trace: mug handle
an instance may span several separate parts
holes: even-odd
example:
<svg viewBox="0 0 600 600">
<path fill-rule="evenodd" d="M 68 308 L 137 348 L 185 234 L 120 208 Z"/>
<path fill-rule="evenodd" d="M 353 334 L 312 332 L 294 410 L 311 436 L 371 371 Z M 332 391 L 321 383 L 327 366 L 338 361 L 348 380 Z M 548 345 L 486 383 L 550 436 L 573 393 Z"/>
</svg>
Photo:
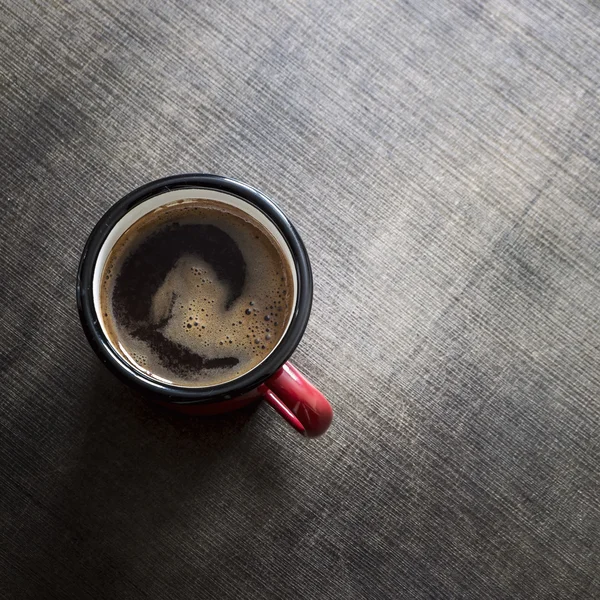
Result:
<svg viewBox="0 0 600 600">
<path fill-rule="evenodd" d="M 287 362 L 272 376 L 258 387 L 258 392 L 294 429 L 308 437 L 315 437 L 324 433 L 330 425 L 333 416 L 332 407 L 323 394 L 306 379 L 293 365 Z"/>
</svg>

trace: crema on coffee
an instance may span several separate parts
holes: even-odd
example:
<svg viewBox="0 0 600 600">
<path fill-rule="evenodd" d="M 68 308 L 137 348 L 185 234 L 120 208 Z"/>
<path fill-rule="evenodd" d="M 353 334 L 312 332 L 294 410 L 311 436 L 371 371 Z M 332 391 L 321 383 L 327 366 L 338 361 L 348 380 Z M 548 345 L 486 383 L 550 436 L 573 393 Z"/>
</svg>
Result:
<svg viewBox="0 0 600 600">
<path fill-rule="evenodd" d="M 158 208 L 134 223 L 120 238 L 110 252 L 102 274 L 101 309 L 105 329 L 112 345 L 134 367 L 157 380 L 184 387 L 207 387 L 233 380 L 252 370 L 270 354 L 280 340 L 289 322 L 293 308 L 293 280 L 289 265 L 276 241 L 263 225 L 239 209 L 219 202 L 196 198 Z"/>
</svg>

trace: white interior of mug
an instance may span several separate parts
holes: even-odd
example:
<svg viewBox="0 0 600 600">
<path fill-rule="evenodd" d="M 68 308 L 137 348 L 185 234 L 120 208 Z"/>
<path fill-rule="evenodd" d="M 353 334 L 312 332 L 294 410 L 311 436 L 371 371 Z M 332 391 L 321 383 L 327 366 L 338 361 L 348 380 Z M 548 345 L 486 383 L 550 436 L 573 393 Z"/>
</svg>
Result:
<svg viewBox="0 0 600 600">
<path fill-rule="evenodd" d="M 293 256 L 285 239 L 273 222 L 262 212 L 249 203 L 242 199 L 224 192 L 199 188 L 188 188 L 169 191 L 152 197 L 139 204 L 125 214 L 116 224 L 110 232 L 100 249 L 94 270 L 93 281 L 93 299 L 95 313 L 106 339 L 110 340 L 100 304 L 102 276 L 106 262 L 112 249 L 124 233 L 135 223 L 147 214 L 156 209 L 175 202 L 205 199 L 222 203 L 239 209 L 261 224 L 272 236 L 278 245 L 292 275 L 293 290 L 292 291 L 293 305 L 292 315 L 295 309 L 298 295 L 298 280 Z M 291 323 L 291 318 L 278 342 L 260 364 L 278 347 L 285 335 Z M 139 371 L 134 362 L 127 360 L 131 365 Z M 114 349 L 122 355 L 122 351 L 112 345 Z M 153 375 L 152 377 L 161 380 Z"/>
</svg>

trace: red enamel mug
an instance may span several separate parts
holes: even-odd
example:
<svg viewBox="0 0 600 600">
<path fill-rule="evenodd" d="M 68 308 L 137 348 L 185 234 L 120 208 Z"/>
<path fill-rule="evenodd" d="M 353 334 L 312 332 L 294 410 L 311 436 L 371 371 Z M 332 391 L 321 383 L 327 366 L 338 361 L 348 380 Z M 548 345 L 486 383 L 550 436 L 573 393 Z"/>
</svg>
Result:
<svg viewBox="0 0 600 600">
<path fill-rule="evenodd" d="M 149 183 L 133 191 L 117 202 L 107 211 L 90 234 L 82 254 L 77 277 L 77 301 L 82 326 L 93 349 L 105 365 L 127 384 L 142 390 L 149 399 L 171 409 L 191 415 L 212 415 L 232 411 L 262 399 L 275 409 L 294 429 L 306 436 L 313 437 L 323 434 L 332 422 L 332 408 L 324 395 L 303 376 L 288 360 L 302 338 L 310 315 L 313 291 L 311 267 L 306 250 L 295 228 L 273 201 L 254 188 L 233 179 L 207 174 L 188 174 L 169 177 Z M 269 232 L 288 262 L 292 273 L 295 299 L 287 329 L 272 351 L 255 367 L 235 379 L 209 387 L 183 387 L 166 383 L 137 368 L 120 354 L 110 341 L 102 312 L 99 307 L 102 273 L 111 250 L 123 234 L 142 217 L 157 208 L 192 198 L 205 198 L 239 208 L 261 223 Z"/>
</svg>

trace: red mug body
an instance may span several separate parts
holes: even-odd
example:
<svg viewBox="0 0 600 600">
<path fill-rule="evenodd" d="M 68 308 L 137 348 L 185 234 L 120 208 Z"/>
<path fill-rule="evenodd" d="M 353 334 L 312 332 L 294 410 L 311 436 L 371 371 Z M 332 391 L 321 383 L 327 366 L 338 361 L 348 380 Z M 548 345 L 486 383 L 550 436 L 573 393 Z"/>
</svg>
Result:
<svg viewBox="0 0 600 600">
<path fill-rule="evenodd" d="M 155 398 L 155 402 L 166 408 L 185 414 L 193 416 L 212 416 L 234 411 L 254 403 L 264 400 L 269 404 L 298 432 L 308 437 L 315 437 L 324 433 L 332 422 L 333 412 L 330 404 L 323 394 L 300 373 L 291 363 L 287 362 L 269 379 L 256 389 L 227 400 L 200 404 L 176 404 Z"/>
</svg>

